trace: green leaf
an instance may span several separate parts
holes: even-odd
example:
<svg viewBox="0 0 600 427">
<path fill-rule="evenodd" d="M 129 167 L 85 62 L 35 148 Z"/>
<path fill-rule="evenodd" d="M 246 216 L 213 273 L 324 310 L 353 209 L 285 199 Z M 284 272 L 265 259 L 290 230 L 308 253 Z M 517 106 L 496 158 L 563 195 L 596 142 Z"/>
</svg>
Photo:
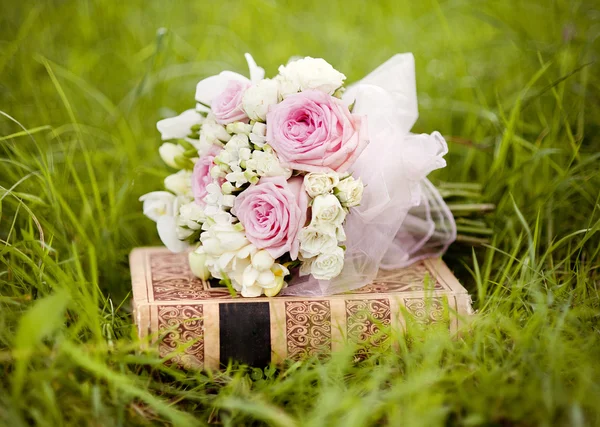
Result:
<svg viewBox="0 0 600 427">
<path fill-rule="evenodd" d="M 13 392 L 15 396 L 20 395 L 24 385 L 25 375 L 28 363 L 31 356 L 42 341 L 50 336 L 63 326 L 64 322 L 64 316 L 69 300 L 68 296 L 65 292 L 61 291 L 50 296 L 36 301 L 33 305 L 23 316 L 20 320 L 17 330 L 14 343 L 15 371 L 12 382 Z"/>
</svg>

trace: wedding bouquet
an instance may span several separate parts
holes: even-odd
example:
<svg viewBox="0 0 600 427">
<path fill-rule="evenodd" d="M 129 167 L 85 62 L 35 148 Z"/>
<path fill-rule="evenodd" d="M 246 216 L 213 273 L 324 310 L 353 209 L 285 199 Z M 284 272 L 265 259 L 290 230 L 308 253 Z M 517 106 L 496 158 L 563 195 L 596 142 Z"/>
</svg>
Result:
<svg viewBox="0 0 600 427">
<path fill-rule="evenodd" d="M 251 78 L 227 70 L 200 81 L 196 89 L 196 107 L 175 117 L 159 121 L 157 127 L 164 142 L 158 150 L 165 164 L 179 171 L 165 178 L 165 190 L 142 195 L 144 214 L 156 222 L 160 239 L 173 252 L 189 251 L 190 268 L 200 279 L 218 278 L 246 297 L 274 296 L 281 292 L 290 295 L 323 295 L 355 289 L 371 281 L 380 268 L 398 268 L 422 257 L 441 253 L 454 238 L 456 231 L 451 214 L 435 189 L 425 178 L 430 171 L 445 166 L 446 143 L 439 133 L 416 135 L 408 133 L 418 115 L 414 77 L 414 61 L 411 54 L 396 55 L 360 82 L 347 88 L 343 85 L 346 77 L 323 59 L 308 57 L 291 61 L 273 78 L 264 78 L 265 71 L 246 53 Z"/>
</svg>

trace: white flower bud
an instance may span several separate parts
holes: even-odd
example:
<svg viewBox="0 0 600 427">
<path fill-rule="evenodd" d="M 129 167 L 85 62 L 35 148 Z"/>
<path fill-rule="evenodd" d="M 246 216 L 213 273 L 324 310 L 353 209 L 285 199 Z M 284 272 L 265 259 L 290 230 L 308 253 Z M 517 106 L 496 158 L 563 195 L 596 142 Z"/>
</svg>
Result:
<svg viewBox="0 0 600 427">
<path fill-rule="evenodd" d="M 283 167 L 273 152 L 261 151 L 256 150 L 252 152 L 252 158 L 247 161 L 246 164 L 247 168 L 256 172 L 256 175 L 268 177 L 273 176 L 282 176 L 287 179 L 291 177 L 293 170 Z"/>
<path fill-rule="evenodd" d="M 226 129 L 229 133 L 234 134 L 242 134 L 249 135 L 252 129 L 252 125 L 238 121 L 238 122 L 231 123 L 226 125 Z"/>
<path fill-rule="evenodd" d="M 298 237 L 300 244 L 300 253 L 303 258 L 311 258 L 320 254 L 330 252 L 337 246 L 338 242 L 335 232 L 335 229 L 332 225 L 318 226 L 311 225 L 303 228 L 299 233 Z"/>
<path fill-rule="evenodd" d="M 249 159 L 250 159 L 252 151 L 251 152 L 250 148 L 241 148 L 239 151 L 239 159 L 242 161 L 246 161 Z"/>
<path fill-rule="evenodd" d="M 351 207 L 359 205 L 363 196 L 364 186 L 360 178 L 357 180 L 350 176 L 349 177 L 342 179 L 336 187 L 334 193 L 338 198 L 343 206 L 347 207 Z"/>
<path fill-rule="evenodd" d="M 235 189 L 235 187 L 229 182 L 227 181 L 222 184 L 221 189 L 224 195 L 230 195 Z"/>
<path fill-rule="evenodd" d="M 261 271 L 265 270 L 269 270 L 272 266 L 275 260 L 266 250 L 259 250 L 252 258 L 252 266 L 256 269 Z"/>
<path fill-rule="evenodd" d="M 225 150 L 232 155 L 233 158 L 237 158 L 240 150 L 244 148 L 250 148 L 248 136 L 243 134 L 237 134 L 232 136 L 225 146 Z"/>
<path fill-rule="evenodd" d="M 249 181 L 246 177 L 246 171 L 242 171 L 239 167 L 236 167 L 236 170 L 226 174 L 226 177 L 227 181 L 231 182 L 235 187 L 239 188 L 243 185 Z"/>
<path fill-rule="evenodd" d="M 311 264 L 311 273 L 315 279 L 322 280 L 330 280 L 338 276 L 342 271 L 344 263 L 344 249 L 337 247 L 330 252 L 319 255 Z"/>
<path fill-rule="evenodd" d="M 178 195 L 185 196 L 191 196 L 191 182 L 192 172 L 185 170 L 181 170 L 174 174 L 167 176 L 164 180 L 164 185 L 166 189 Z"/>
<path fill-rule="evenodd" d="M 204 123 L 201 128 L 201 137 L 204 136 L 208 141 L 213 143 L 218 141 L 227 142 L 232 137 L 223 126 L 216 123 Z"/>
<path fill-rule="evenodd" d="M 206 220 L 206 216 L 202 207 L 193 201 L 182 205 L 179 209 L 179 219 L 180 224 L 184 225 L 191 229 L 196 230 L 200 228 L 200 224 Z"/>
<path fill-rule="evenodd" d="M 169 166 L 173 168 L 179 169 L 179 167 L 175 161 L 175 156 L 183 155 L 184 151 L 185 151 L 183 147 L 177 144 L 171 143 L 163 143 L 159 148 L 159 152 L 160 156 L 165 163 Z"/>
<path fill-rule="evenodd" d="M 252 131 L 249 136 L 250 141 L 255 145 L 259 147 L 263 147 L 266 142 L 266 132 L 267 128 L 265 123 L 257 122 L 252 126 Z"/>
<path fill-rule="evenodd" d="M 256 283 L 263 288 L 270 287 L 274 285 L 275 281 L 275 277 L 272 271 L 271 270 L 267 270 L 265 271 L 261 271 L 256 280 Z"/>
<path fill-rule="evenodd" d="M 190 268 L 193 274 L 202 280 L 208 280 L 210 277 L 210 273 L 206 265 L 206 259 L 207 257 L 205 253 L 190 252 L 188 256 Z"/>
<path fill-rule="evenodd" d="M 216 165 L 212 167 L 210 171 L 210 174 L 213 179 L 224 178 L 226 174 L 225 173 L 221 168 L 220 166 Z"/>
<path fill-rule="evenodd" d="M 224 195 L 222 199 L 222 203 L 224 207 L 229 207 L 229 208 L 233 207 L 233 206 L 235 202 L 235 196 L 233 195 Z"/>
<path fill-rule="evenodd" d="M 314 198 L 312 209 L 312 220 L 311 224 L 316 225 L 329 224 L 335 227 L 341 226 L 345 219 L 346 213 L 342 207 L 337 197 L 331 194 L 326 195 L 320 195 Z"/>
<path fill-rule="evenodd" d="M 329 173 L 308 173 L 304 178 L 304 182 L 305 188 L 308 194 L 313 198 L 319 195 L 327 194 L 331 192 L 335 186 L 339 183 L 339 177 L 337 173 L 333 172 Z"/>
</svg>

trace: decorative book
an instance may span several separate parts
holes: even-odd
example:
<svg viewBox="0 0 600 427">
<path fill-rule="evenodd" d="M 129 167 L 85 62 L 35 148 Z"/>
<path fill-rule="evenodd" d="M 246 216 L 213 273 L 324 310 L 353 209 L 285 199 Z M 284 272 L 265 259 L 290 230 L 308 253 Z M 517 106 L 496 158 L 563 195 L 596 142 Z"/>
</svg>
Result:
<svg viewBox="0 0 600 427">
<path fill-rule="evenodd" d="M 417 262 L 408 267 L 390 271 L 381 271 L 373 283 L 351 292 L 323 297 L 262 297 L 250 299 L 233 296 L 226 287 L 212 287 L 209 282 L 197 279 L 190 270 L 187 253 L 174 254 L 165 248 L 137 248 L 129 255 L 132 277 L 134 314 L 140 338 L 148 338 L 158 346 L 159 355 L 182 367 L 197 369 L 216 369 L 232 360 L 255 366 L 265 366 L 269 363 L 315 355 L 326 355 L 343 346 L 347 341 L 377 346 L 387 341 L 382 331 L 388 326 L 402 328 L 408 317 L 426 324 L 441 321 L 447 321 L 450 332 L 456 331 L 461 318 L 471 313 L 471 298 L 441 259 L 432 258 Z"/>
</svg>

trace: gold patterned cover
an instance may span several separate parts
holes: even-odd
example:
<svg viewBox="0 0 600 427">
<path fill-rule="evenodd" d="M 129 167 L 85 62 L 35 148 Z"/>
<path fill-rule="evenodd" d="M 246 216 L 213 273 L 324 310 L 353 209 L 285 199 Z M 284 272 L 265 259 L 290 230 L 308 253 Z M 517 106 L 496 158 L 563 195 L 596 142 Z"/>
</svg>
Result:
<svg viewBox="0 0 600 427">
<path fill-rule="evenodd" d="M 344 345 L 346 341 L 379 345 L 385 342 L 386 336 L 380 331 L 387 326 L 402 328 L 406 316 L 426 324 L 447 319 L 450 331 L 456 331 L 460 318 L 471 313 L 471 300 L 467 292 L 460 284 L 441 259 L 426 259 L 407 268 L 391 271 L 382 271 L 373 283 L 353 292 L 325 297 L 233 298 L 225 287 L 211 288 L 209 284 L 194 277 L 188 266 L 187 254 L 174 254 L 162 248 L 136 248 L 130 255 L 130 266 L 132 274 L 134 315 L 140 338 L 149 338 L 153 342 L 158 341 L 159 354 L 182 366 L 192 368 L 218 368 L 223 362 L 224 336 L 219 323 L 224 321 L 222 304 L 237 304 L 260 303 L 268 307 L 270 328 L 267 335 L 270 342 L 270 358 L 277 363 L 285 359 L 296 359 L 309 355 L 329 353 Z"/>
</svg>

